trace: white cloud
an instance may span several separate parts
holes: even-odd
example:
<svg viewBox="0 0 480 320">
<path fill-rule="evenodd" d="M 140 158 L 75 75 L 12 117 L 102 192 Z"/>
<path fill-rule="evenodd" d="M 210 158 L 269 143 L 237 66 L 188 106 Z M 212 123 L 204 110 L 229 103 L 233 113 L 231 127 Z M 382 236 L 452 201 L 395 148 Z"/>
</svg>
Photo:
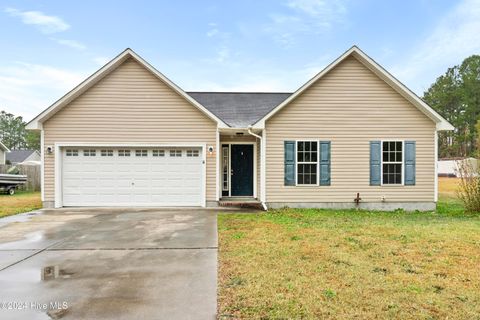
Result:
<svg viewBox="0 0 480 320">
<path fill-rule="evenodd" d="M 219 30 L 215 28 L 210 29 L 207 33 L 206 32 L 207 37 L 213 37 L 219 33 Z"/>
<path fill-rule="evenodd" d="M 285 47 L 289 47 L 295 44 L 297 36 L 303 34 L 307 35 L 320 34 L 333 30 L 334 25 L 345 23 L 347 10 L 343 0 L 334 0 L 330 1 L 322 0 L 290 0 L 285 5 L 292 11 L 286 14 L 284 13 L 271 13 L 269 16 L 270 22 L 263 27 L 263 32 L 272 36 L 275 41 Z"/>
<path fill-rule="evenodd" d="M 45 65 L 16 62 L 18 63 L 0 66 L 0 107 L 12 113 L 23 116 L 27 120 L 29 120 L 52 103 L 81 82 L 87 75 L 83 72 L 79 72 L 57 68 Z"/>
<path fill-rule="evenodd" d="M 391 68 L 393 74 L 403 81 L 419 94 L 421 94 L 434 82 L 436 78 L 442 74 L 449 68 L 460 63 L 468 56 L 474 54 L 480 54 L 480 0 L 465 0 L 442 19 L 439 22 L 421 44 L 413 47 L 405 60 Z"/>
<path fill-rule="evenodd" d="M 80 50 L 84 50 L 87 48 L 84 44 L 74 40 L 63 39 L 51 38 L 53 40 L 62 45 L 75 49 Z"/>
<path fill-rule="evenodd" d="M 93 60 L 97 65 L 102 66 L 108 63 L 111 59 L 107 57 L 100 56 L 98 57 L 93 58 Z"/>
<path fill-rule="evenodd" d="M 60 18 L 56 16 L 50 16 L 43 13 L 39 11 L 21 11 L 17 9 L 13 8 L 7 8 L 3 10 L 11 16 L 15 17 L 19 17 L 24 24 L 32 25 L 38 28 L 42 32 L 48 34 L 60 32 L 64 31 L 70 28 L 70 25 Z"/>
<path fill-rule="evenodd" d="M 342 18 L 347 13 L 346 7 L 343 1 L 339 0 L 332 0 L 328 1 L 322 0 L 290 0 L 287 4 L 288 7 L 295 9 L 304 13 L 312 17 L 318 18 L 322 20 L 325 25 L 330 25 L 331 21 L 336 21 Z"/>
</svg>

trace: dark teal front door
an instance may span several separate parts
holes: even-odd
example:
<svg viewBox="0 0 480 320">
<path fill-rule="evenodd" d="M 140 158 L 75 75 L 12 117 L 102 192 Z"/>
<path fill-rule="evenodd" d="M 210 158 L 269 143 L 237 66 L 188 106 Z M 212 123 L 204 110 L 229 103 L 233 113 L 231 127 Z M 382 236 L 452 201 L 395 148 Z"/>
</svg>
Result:
<svg viewBox="0 0 480 320">
<path fill-rule="evenodd" d="M 233 144 L 231 146 L 231 196 L 253 196 L 253 180 L 254 172 L 253 145 Z"/>
</svg>

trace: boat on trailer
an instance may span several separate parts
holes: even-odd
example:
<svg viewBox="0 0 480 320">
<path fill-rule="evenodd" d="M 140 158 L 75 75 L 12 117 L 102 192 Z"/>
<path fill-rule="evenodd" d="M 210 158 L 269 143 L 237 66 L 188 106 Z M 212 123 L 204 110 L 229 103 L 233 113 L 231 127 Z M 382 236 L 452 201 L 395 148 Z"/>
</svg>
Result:
<svg viewBox="0 0 480 320">
<path fill-rule="evenodd" d="M 0 174 L 0 191 L 2 191 L 7 193 L 11 195 L 15 194 L 15 192 L 18 187 L 27 183 L 27 176 L 25 175 L 4 174 Z"/>
</svg>

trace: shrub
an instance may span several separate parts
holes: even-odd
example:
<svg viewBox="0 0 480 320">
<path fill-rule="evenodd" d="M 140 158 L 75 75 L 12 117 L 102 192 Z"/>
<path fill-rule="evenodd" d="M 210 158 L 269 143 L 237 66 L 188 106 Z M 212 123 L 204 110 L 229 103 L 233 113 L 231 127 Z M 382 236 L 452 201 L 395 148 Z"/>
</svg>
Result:
<svg viewBox="0 0 480 320">
<path fill-rule="evenodd" d="M 458 170 L 460 177 L 460 181 L 459 186 L 457 192 L 459 198 L 464 204 L 465 208 L 467 212 L 473 212 L 480 213 L 480 165 L 479 161 L 469 161 L 465 160 L 458 162 Z"/>
</svg>

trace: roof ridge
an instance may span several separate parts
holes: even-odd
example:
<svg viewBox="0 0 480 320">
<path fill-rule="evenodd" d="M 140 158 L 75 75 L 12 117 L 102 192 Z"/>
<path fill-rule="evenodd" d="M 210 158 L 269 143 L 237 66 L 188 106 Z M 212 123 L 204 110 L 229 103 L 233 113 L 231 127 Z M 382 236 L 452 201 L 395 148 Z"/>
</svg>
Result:
<svg viewBox="0 0 480 320">
<path fill-rule="evenodd" d="M 291 94 L 294 92 L 258 92 L 250 91 L 244 92 L 226 91 L 184 91 L 187 93 L 215 93 L 234 94 Z"/>
</svg>

